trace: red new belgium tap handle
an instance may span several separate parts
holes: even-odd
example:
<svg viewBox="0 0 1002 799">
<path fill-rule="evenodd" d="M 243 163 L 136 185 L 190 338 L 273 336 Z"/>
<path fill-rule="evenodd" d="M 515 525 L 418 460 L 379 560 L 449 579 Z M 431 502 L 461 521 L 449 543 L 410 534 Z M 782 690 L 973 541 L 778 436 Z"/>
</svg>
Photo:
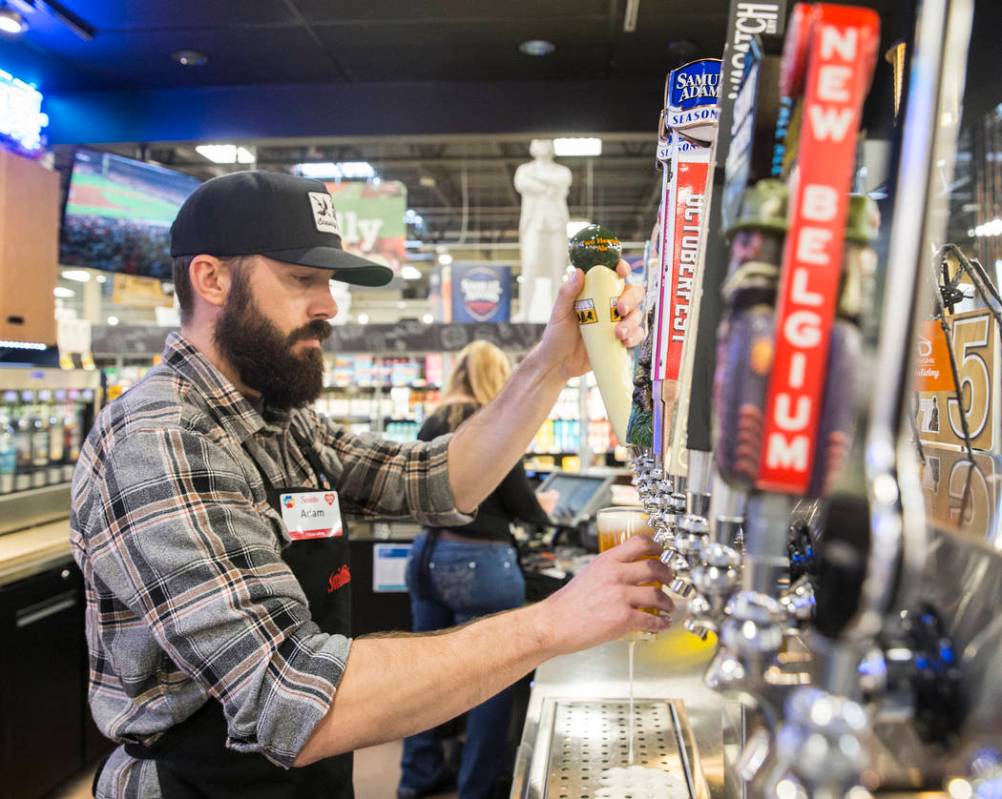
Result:
<svg viewBox="0 0 1002 799">
<path fill-rule="evenodd" d="M 790 209 L 775 323 L 776 347 L 769 381 L 757 486 L 761 489 L 803 495 L 808 489 L 816 450 L 821 406 L 825 391 L 827 362 L 841 272 L 848 199 L 855 163 L 857 134 L 863 103 L 871 80 L 879 44 L 879 17 L 872 10 L 845 5 L 796 6 L 784 49 L 783 91 L 803 91 L 803 100 L 797 162 L 790 176 Z"/>
</svg>

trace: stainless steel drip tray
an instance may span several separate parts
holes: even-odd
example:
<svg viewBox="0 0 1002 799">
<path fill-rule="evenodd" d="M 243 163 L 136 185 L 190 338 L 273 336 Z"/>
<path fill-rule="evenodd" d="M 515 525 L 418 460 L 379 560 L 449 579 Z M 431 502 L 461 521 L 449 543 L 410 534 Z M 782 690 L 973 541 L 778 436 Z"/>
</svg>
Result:
<svg viewBox="0 0 1002 799">
<path fill-rule="evenodd" d="M 629 728 L 630 703 L 628 699 L 566 699 L 549 697 L 544 700 L 527 782 L 520 793 L 527 799 L 626 799 L 709 799 L 709 792 L 700 767 L 693 734 L 688 722 L 682 700 L 637 698 L 633 704 L 634 730 L 634 752 L 630 761 Z M 624 774 L 622 768 L 634 767 Z"/>
</svg>

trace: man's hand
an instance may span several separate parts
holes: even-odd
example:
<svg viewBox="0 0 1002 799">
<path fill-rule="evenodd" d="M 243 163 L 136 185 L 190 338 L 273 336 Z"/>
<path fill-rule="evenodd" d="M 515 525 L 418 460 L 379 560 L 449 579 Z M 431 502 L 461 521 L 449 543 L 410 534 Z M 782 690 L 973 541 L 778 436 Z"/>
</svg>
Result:
<svg viewBox="0 0 1002 799">
<path fill-rule="evenodd" d="M 569 278 L 561 286 L 541 343 L 537 351 L 544 362 L 560 367 L 562 375 L 567 379 L 585 374 L 591 369 L 586 350 L 580 332 L 574 302 L 583 287 L 584 272 L 576 268 Z M 617 307 L 622 319 L 615 329 L 617 338 L 627 347 L 634 347 L 644 339 L 642 306 L 644 297 L 643 287 L 628 284 L 618 299 Z M 630 267 L 623 259 L 617 263 L 617 274 L 625 280 L 630 274 Z"/>
<path fill-rule="evenodd" d="M 337 754 L 410 735 L 435 726 L 485 701 L 550 657 L 583 649 L 637 630 L 656 632 L 669 627 L 673 602 L 657 587 L 642 583 L 668 583 L 674 575 L 659 560 L 637 560 L 658 555 L 660 550 L 650 539 L 638 536 L 600 555 L 567 586 L 540 603 L 485 618 L 460 628 L 423 635 L 400 637 L 362 637 L 355 640 L 331 708 L 314 729 L 294 762 L 299 767 Z M 663 615 L 646 614 L 639 608 L 657 608 Z"/>
<path fill-rule="evenodd" d="M 669 627 L 674 604 L 667 594 L 651 583 L 669 584 L 674 576 L 672 570 L 655 558 L 661 553 L 661 547 L 645 536 L 634 536 L 622 544 L 601 554 L 569 583 L 537 606 L 540 613 L 541 637 L 551 654 L 564 654 L 587 648 L 619 637 L 631 631 L 659 632 Z M 640 608 L 651 608 L 661 611 L 659 615 L 648 613 Z"/>
<path fill-rule="evenodd" d="M 523 454 L 569 379 L 587 373 L 590 367 L 573 304 L 583 285 L 583 272 L 577 270 L 561 288 L 542 340 L 517 368 L 498 396 L 459 428 L 449 445 L 449 477 L 456 508 L 470 513 L 498 484 Z M 642 306 L 643 292 L 639 286 L 626 286 L 616 305 L 623 318 L 614 329 L 623 346 L 634 346 L 644 339 Z M 617 274 L 625 279 L 629 274 L 629 266 L 624 260 L 617 264 Z"/>
</svg>

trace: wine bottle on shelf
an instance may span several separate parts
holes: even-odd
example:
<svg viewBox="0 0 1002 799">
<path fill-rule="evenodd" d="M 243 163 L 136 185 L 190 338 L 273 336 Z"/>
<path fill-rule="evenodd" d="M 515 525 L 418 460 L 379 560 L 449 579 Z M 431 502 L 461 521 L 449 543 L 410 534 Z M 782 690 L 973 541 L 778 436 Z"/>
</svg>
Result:
<svg viewBox="0 0 1002 799">
<path fill-rule="evenodd" d="M 14 490 L 19 492 L 31 488 L 32 460 L 32 433 L 27 406 L 22 404 L 15 404 L 12 409 L 12 423 L 14 443 L 16 454 L 16 463 L 14 483 Z"/>
<path fill-rule="evenodd" d="M 9 417 L 5 408 L 0 407 L 0 495 L 8 494 L 14 491 L 14 484 L 17 461 L 17 452 L 14 440 L 14 431 L 11 426 Z"/>
<path fill-rule="evenodd" d="M 44 404 L 38 403 L 31 406 L 30 417 L 31 432 L 32 472 L 32 487 L 38 488 L 45 486 L 48 482 L 49 452 L 49 419 Z"/>
<path fill-rule="evenodd" d="M 51 404 L 44 409 L 48 417 L 48 448 L 49 452 L 48 483 L 53 484 L 63 482 L 65 478 L 63 467 L 65 452 L 64 418 L 59 404 Z"/>
</svg>

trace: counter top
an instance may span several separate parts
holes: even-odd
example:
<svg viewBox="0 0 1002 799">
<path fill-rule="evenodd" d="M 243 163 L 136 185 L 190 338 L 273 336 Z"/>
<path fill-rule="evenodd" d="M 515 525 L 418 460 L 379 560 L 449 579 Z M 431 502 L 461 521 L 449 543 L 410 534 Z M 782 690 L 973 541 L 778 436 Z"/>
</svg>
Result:
<svg viewBox="0 0 1002 799">
<path fill-rule="evenodd" d="M 346 520 L 351 541 L 371 541 L 375 542 L 412 541 L 421 533 L 422 529 L 421 525 L 411 520 L 393 519 L 368 519 L 349 517 Z"/>
<path fill-rule="evenodd" d="M 0 586 L 33 575 L 71 560 L 71 551 L 69 541 L 69 522 L 66 518 L 6 534 L 0 535 Z M 352 522 L 352 539 L 357 540 L 369 540 L 375 542 L 411 541 L 422 530 L 418 524 L 403 522 L 371 522 L 367 520 Z"/>
<path fill-rule="evenodd" d="M 702 679 L 705 668 L 715 649 L 715 643 L 703 642 L 679 628 L 663 634 L 653 641 L 641 641 L 636 645 L 634 671 L 634 695 L 638 700 L 667 699 L 684 708 L 702 774 L 711 799 L 732 799 L 741 793 L 732 771 L 725 764 L 734 762 L 737 754 L 740 711 L 735 703 L 727 702 L 718 694 L 705 687 Z M 544 796 L 547 753 L 536 749 L 548 745 L 552 715 L 547 716 L 544 708 L 555 700 L 623 700 L 629 697 L 628 666 L 628 642 L 614 641 L 585 651 L 552 659 L 537 668 L 517 760 L 511 799 L 540 799 Z"/>
<path fill-rule="evenodd" d="M 0 536 L 0 585 L 4 585 L 33 575 L 71 560 L 71 551 L 69 541 L 69 519 L 63 519 Z"/>
</svg>

